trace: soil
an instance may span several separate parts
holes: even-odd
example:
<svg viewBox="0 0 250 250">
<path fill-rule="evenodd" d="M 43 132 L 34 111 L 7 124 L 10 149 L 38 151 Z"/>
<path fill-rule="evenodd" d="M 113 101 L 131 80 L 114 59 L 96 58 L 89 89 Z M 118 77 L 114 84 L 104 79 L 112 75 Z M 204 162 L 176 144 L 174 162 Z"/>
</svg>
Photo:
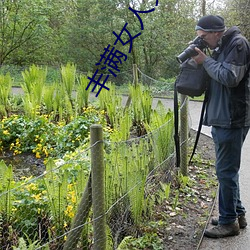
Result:
<svg viewBox="0 0 250 250">
<path fill-rule="evenodd" d="M 173 205 L 170 201 L 157 209 L 166 215 L 167 225 L 168 226 L 159 230 L 159 235 L 161 235 L 164 243 L 164 250 L 193 250 L 198 249 L 202 241 L 204 231 L 211 214 L 214 207 L 218 184 L 216 179 L 214 163 L 215 162 L 214 145 L 212 139 L 205 135 L 201 134 L 197 148 L 194 162 L 189 166 L 188 175 L 192 181 L 191 184 L 187 184 L 185 188 L 182 188 L 176 184 L 176 188 L 179 189 L 179 200 L 176 209 L 173 209 Z M 191 131 L 191 137 L 192 139 L 190 145 L 192 147 L 196 132 Z M 172 199 L 175 199 L 176 194 L 172 194 Z"/>
<path fill-rule="evenodd" d="M 30 153 L 21 153 L 23 154 L 13 156 L 13 152 L 8 152 L 1 156 L 0 155 L 0 160 L 4 160 L 4 161 L 6 165 L 10 165 L 13 167 L 14 177 L 16 181 L 20 179 L 20 177 L 24 177 L 22 176 L 28 177 L 32 175 L 33 176 L 38 176 L 42 174 L 45 170 L 45 166 L 43 162 L 43 159 L 40 159 L 36 158 L 34 154 Z"/>
<path fill-rule="evenodd" d="M 139 238 L 136 243 L 132 241 L 124 248 L 120 249 L 143 250 L 198 250 L 202 242 L 203 234 L 213 210 L 215 204 L 218 186 L 214 165 L 215 159 L 213 139 L 201 133 L 195 156 L 194 155 L 192 164 L 188 165 L 188 178 L 182 177 L 178 177 L 178 170 L 174 165 L 175 159 L 171 160 L 167 164 L 172 170 L 166 174 L 166 170 L 161 173 L 157 172 L 157 174 L 149 177 L 146 192 L 146 196 L 155 197 L 155 204 L 153 208 L 153 217 L 150 212 L 150 220 L 146 219 L 142 226 L 133 230 L 133 224 L 127 215 L 128 219 L 125 224 L 123 220 L 121 223 L 121 216 L 115 218 L 112 224 L 119 223 L 119 228 L 123 229 L 124 236 L 134 235 Z M 190 151 L 192 151 L 196 134 L 194 131 L 190 131 Z M 171 182 L 170 192 L 166 192 L 163 187 Z M 158 192 L 162 188 L 164 191 L 162 194 Z"/>
</svg>

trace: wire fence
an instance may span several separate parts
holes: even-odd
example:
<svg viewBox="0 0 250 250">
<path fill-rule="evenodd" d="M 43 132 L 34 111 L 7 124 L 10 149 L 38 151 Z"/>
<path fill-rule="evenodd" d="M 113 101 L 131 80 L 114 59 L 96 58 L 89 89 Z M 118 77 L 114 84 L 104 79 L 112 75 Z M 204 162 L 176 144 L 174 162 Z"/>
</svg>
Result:
<svg viewBox="0 0 250 250">
<path fill-rule="evenodd" d="M 173 114 L 166 123 L 143 136 L 134 138 L 128 140 L 115 142 L 106 138 L 96 139 L 89 148 L 79 148 L 74 154 L 74 159 L 67 155 L 64 159 L 55 161 L 49 158 L 43 167 L 44 173 L 37 176 L 24 177 L 18 180 L 19 186 L 14 185 L 17 181 L 13 169 L 2 161 L 0 165 L 0 211 L 0 243 L 1 249 L 99 249 L 118 249 L 130 237 L 135 237 L 143 232 L 138 229 L 141 222 L 152 219 L 155 214 L 155 205 L 160 199 L 164 199 L 162 183 L 169 184 L 176 173 L 175 163 Z M 103 157 L 103 176 L 94 181 L 96 174 L 102 173 L 102 169 L 97 169 L 93 174 L 93 168 L 102 164 L 102 153 Z M 100 211 L 96 215 L 94 210 L 103 206 L 103 192 L 105 195 L 104 212 Z M 148 78 L 151 82 L 156 81 L 140 72 L 144 79 Z M 185 98 L 180 109 L 186 108 L 187 100 Z M 101 146 L 95 153 L 91 152 L 97 145 Z M 184 138 L 181 145 L 187 143 Z"/>
<path fill-rule="evenodd" d="M 165 79 L 157 80 L 145 74 L 138 68 L 137 69 L 140 75 L 140 81 L 141 81 L 143 85 L 150 87 L 152 91 L 156 94 L 161 93 L 169 96 L 169 94 L 173 94 L 174 88 L 174 80 L 172 79 L 169 80 Z"/>
<path fill-rule="evenodd" d="M 51 162 L 47 163 L 47 170 L 40 176 L 26 180 L 17 188 L 8 190 L 0 194 L 0 202 L 12 216 L 1 218 L 1 249 L 12 249 L 13 245 L 20 245 L 22 241 L 33 242 L 35 249 L 92 249 L 93 241 L 93 224 L 103 217 L 93 219 L 91 207 L 94 196 L 90 200 L 92 186 L 88 184 L 90 168 L 83 162 L 66 162 L 61 165 Z M 137 227 L 141 222 L 154 216 L 154 203 L 162 191 L 160 183 L 170 183 L 174 169 L 174 160 L 173 141 L 165 141 L 163 135 L 170 124 L 166 124 L 152 133 L 140 138 L 116 143 L 104 142 L 105 148 L 105 180 L 106 206 L 107 236 L 110 241 L 107 249 L 116 249 L 126 236 L 136 235 Z M 68 244 L 64 245 L 70 233 L 78 237 L 73 241 L 76 248 Z M 89 149 L 80 153 L 86 157 L 90 154 Z M 169 155 L 159 163 L 158 157 L 164 157 L 160 155 Z M 103 242 L 99 234 L 96 239 Z M 100 197 L 95 197 L 98 205 Z M 74 165 L 72 171 L 67 167 Z M 166 148 L 161 148 L 161 144 L 165 144 Z M 72 227 L 73 220 L 77 226 Z M 9 187 L 12 178 L 5 182 L 9 181 Z M 75 217 L 78 212 L 81 216 Z M 80 234 L 75 232 L 79 230 Z M 81 206 L 82 202 L 86 203 Z"/>
</svg>

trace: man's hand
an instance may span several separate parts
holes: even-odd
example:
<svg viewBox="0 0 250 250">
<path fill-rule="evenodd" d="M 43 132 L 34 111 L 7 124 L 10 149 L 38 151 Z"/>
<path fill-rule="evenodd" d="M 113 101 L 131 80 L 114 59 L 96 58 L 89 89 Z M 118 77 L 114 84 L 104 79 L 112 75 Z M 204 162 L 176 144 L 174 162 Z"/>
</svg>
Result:
<svg viewBox="0 0 250 250">
<path fill-rule="evenodd" d="M 196 46 L 195 49 L 198 54 L 197 56 L 192 57 L 196 62 L 198 64 L 203 64 L 203 63 L 207 56 L 198 48 Z"/>
</svg>

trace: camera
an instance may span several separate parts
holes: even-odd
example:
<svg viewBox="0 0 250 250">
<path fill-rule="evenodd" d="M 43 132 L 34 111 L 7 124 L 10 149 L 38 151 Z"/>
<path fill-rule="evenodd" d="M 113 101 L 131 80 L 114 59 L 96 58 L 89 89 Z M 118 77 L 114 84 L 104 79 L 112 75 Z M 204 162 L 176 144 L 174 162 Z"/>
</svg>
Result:
<svg viewBox="0 0 250 250">
<path fill-rule="evenodd" d="M 200 48 L 198 49 L 202 50 L 206 48 L 207 48 L 207 44 L 201 37 L 197 36 L 183 52 L 176 57 L 179 63 L 182 63 L 189 58 L 199 54 L 195 51 L 195 47 Z"/>
</svg>

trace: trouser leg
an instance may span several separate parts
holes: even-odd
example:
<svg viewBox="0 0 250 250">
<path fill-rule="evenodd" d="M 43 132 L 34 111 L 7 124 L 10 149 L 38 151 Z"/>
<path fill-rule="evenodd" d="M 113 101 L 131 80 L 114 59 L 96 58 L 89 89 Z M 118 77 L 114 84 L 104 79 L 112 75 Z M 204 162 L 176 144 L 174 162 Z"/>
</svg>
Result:
<svg viewBox="0 0 250 250">
<path fill-rule="evenodd" d="M 240 198 L 239 183 L 239 173 L 241 156 L 241 152 L 242 146 L 248 131 L 248 128 L 231 129 L 227 129 L 216 127 L 212 127 L 212 134 L 215 145 L 216 159 L 216 172 L 219 183 L 219 224 L 229 224 L 234 222 L 238 215 L 245 213 L 245 209 L 242 205 Z"/>
</svg>

